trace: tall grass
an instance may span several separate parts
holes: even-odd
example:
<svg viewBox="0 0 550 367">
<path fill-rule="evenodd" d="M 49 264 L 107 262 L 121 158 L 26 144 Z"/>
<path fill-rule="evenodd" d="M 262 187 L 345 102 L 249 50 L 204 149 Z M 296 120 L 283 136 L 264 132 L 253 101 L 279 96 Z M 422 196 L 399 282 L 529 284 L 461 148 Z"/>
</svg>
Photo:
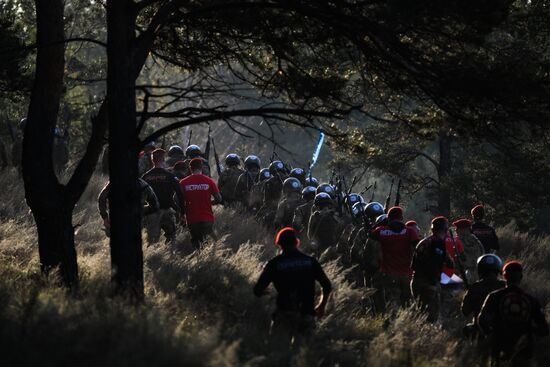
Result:
<svg viewBox="0 0 550 367">
<path fill-rule="evenodd" d="M 276 252 L 272 235 L 254 221 L 232 209 L 217 208 L 217 238 L 199 252 L 193 251 L 188 234 L 182 231 L 174 244 L 144 245 L 146 302 L 137 308 L 109 295 L 110 263 L 108 241 L 102 232 L 95 199 L 105 179 L 96 176 L 75 211 L 76 238 L 82 282 L 80 294 L 74 298 L 55 287 L 53 279 L 45 279 L 39 274 L 35 228 L 23 200 L 24 195 L 15 171 L 0 176 L 0 182 L 14 188 L 0 194 L 0 307 L 0 366 L 109 366 L 113 365 L 132 366 L 206 366 L 270 365 L 270 349 L 266 338 L 274 305 L 274 293 L 260 300 L 252 295 L 252 287 L 264 264 Z M 474 365 L 478 358 L 472 347 L 461 339 L 459 330 L 464 321 L 458 317 L 442 320 L 442 324 L 430 325 L 415 308 L 403 309 L 393 321 L 368 315 L 363 305 L 363 293 L 346 282 L 346 272 L 336 260 L 322 265 L 333 282 L 334 290 L 325 318 L 320 321 L 313 339 L 294 356 L 292 364 L 298 366 L 359 366 L 440 365 L 451 366 Z M 506 257 L 517 257 L 526 263 L 525 287 L 547 305 L 550 299 L 549 271 L 550 257 L 550 239 L 523 235 L 511 225 L 498 230 Z M 539 365 L 548 365 L 550 344 L 544 340 L 537 355 Z"/>
</svg>

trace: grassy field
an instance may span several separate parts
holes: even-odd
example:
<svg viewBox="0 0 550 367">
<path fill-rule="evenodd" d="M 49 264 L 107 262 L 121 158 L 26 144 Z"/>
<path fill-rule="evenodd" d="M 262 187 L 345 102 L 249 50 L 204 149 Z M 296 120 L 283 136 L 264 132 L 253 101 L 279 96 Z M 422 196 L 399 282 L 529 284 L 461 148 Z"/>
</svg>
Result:
<svg viewBox="0 0 550 367">
<path fill-rule="evenodd" d="M 271 364 L 266 337 L 274 304 L 273 295 L 264 299 L 256 299 L 251 291 L 263 263 L 275 253 L 272 236 L 250 219 L 243 218 L 230 210 L 217 209 L 219 240 L 199 253 L 192 253 L 187 234 L 180 234 L 177 245 L 169 246 L 160 244 L 144 248 L 146 303 L 138 307 L 126 305 L 122 300 L 109 297 L 110 262 L 108 241 L 103 234 L 95 200 L 104 179 L 96 176 L 77 208 L 74 218 L 81 279 L 81 293 L 76 297 L 70 297 L 54 285 L 54 281 L 40 276 L 37 255 L 36 234 L 24 200 L 22 185 L 13 171 L 0 176 L 4 188 L 0 197 L 0 366 L 199 366 L 262 366 Z M 333 262 L 323 265 L 333 282 L 334 292 L 324 319 L 320 321 L 314 339 L 294 356 L 292 364 L 296 366 L 399 366 L 403 365 L 450 366 L 476 365 L 478 352 L 460 337 L 464 320 L 453 310 L 445 312 L 445 317 L 438 325 L 431 325 L 412 307 L 403 311 L 391 322 L 369 316 L 363 309 L 361 292 L 351 287 L 345 280 L 346 271 Z M 513 225 L 499 229 L 504 257 L 522 259 L 526 265 L 525 287 L 545 305 L 548 319 L 550 314 L 550 238 L 531 237 L 516 231 Z M 537 365 L 550 366 L 550 340 L 538 342 Z"/>
</svg>

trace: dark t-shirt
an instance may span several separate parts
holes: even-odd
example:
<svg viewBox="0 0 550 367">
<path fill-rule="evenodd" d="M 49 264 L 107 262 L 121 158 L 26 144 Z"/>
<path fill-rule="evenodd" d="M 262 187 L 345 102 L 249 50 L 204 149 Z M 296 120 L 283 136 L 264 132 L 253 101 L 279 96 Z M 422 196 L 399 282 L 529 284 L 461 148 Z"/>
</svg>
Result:
<svg viewBox="0 0 550 367">
<path fill-rule="evenodd" d="M 312 257 L 306 255 L 297 250 L 288 252 L 284 252 L 268 262 L 254 288 L 254 292 L 256 296 L 260 296 L 270 283 L 273 283 L 278 293 L 277 300 L 277 308 L 281 311 L 294 311 L 309 315 L 314 315 L 315 281 L 319 282 L 325 294 L 331 291 L 331 283 L 327 277 L 318 261 Z"/>
<path fill-rule="evenodd" d="M 500 250 L 499 242 L 498 238 L 494 229 L 494 228 L 482 222 L 476 222 L 472 224 L 472 232 L 480 241 L 483 245 L 485 252 L 488 253 L 494 250 Z"/>
<path fill-rule="evenodd" d="M 177 197 L 179 209 L 183 209 L 184 202 L 183 201 L 183 196 L 177 177 L 166 169 L 157 167 L 152 169 L 145 173 L 142 177 L 151 187 L 157 196 L 159 203 L 161 209 L 173 208 L 175 203 L 174 200 L 174 194 Z"/>
</svg>

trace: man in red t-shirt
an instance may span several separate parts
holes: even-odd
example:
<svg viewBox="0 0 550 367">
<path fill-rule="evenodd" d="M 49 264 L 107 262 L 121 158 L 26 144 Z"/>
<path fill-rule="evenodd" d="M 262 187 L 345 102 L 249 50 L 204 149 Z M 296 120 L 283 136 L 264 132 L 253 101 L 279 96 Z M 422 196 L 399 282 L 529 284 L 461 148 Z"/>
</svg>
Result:
<svg viewBox="0 0 550 367">
<path fill-rule="evenodd" d="M 215 182 L 209 177 L 202 173 L 203 163 L 201 158 L 193 158 L 189 164 L 190 170 L 192 174 L 179 182 L 184 195 L 185 203 L 185 216 L 191 236 L 191 241 L 196 248 L 200 248 L 201 243 L 204 241 L 206 236 L 213 234 L 214 215 L 212 209 L 212 204 L 218 204 L 222 202 L 222 198 Z M 214 201 L 210 201 L 213 196 Z"/>
<path fill-rule="evenodd" d="M 410 266 L 414 249 L 420 239 L 417 231 L 410 227 L 405 226 L 403 222 L 403 208 L 395 206 L 388 211 L 388 225 L 377 227 L 368 236 L 380 244 L 380 253 L 381 259 L 379 272 L 373 278 L 373 286 L 378 290 L 374 297 L 377 310 L 384 312 L 386 308 L 386 304 L 389 303 L 393 306 L 405 306 L 409 301 L 411 297 L 410 286 L 412 271 Z"/>
</svg>

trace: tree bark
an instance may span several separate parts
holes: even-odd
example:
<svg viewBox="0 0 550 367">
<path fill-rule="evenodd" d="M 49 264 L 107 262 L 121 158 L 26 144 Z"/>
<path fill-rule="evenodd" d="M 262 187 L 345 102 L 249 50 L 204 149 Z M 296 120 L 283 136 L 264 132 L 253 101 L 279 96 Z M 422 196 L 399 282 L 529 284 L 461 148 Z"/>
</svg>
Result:
<svg viewBox="0 0 550 367">
<path fill-rule="evenodd" d="M 33 214 L 37 226 L 41 269 L 47 273 L 52 269 L 59 268 L 62 281 L 66 286 L 75 287 L 78 283 L 78 269 L 74 244 L 74 229 L 72 223 L 72 210 L 75 204 L 66 199 L 64 188 L 59 182 L 55 174 L 52 157 L 54 134 L 63 87 L 64 64 L 64 2 L 60 0 L 35 0 L 37 23 L 37 52 L 35 78 L 32 90 L 24 134 L 22 158 L 24 183 L 26 200 Z"/>
<path fill-rule="evenodd" d="M 130 0 L 107 0 L 108 59 L 107 90 L 109 129 L 110 211 L 111 229 L 111 249 L 112 277 L 116 293 L 138 300 L 143 298 L 143 261 L 141 231 L 140 192 L 138 185 L 138 154 L 139 140 L 136 127 L 135 76 L 136 67 L 133 62 L 135 38 L 135 22 L 134 3 Z"/>
<path fill-rule="evenodd" d="M 449 218 L 451 211 L 451 188 L 452 158 L 452 140 L 448 128 L 442 127 L 439 132 L 439 151 L 440 155 L 438 175 L 439 182 L 438 203 L 438 208 L 439 214 Z"/>
</svg>

